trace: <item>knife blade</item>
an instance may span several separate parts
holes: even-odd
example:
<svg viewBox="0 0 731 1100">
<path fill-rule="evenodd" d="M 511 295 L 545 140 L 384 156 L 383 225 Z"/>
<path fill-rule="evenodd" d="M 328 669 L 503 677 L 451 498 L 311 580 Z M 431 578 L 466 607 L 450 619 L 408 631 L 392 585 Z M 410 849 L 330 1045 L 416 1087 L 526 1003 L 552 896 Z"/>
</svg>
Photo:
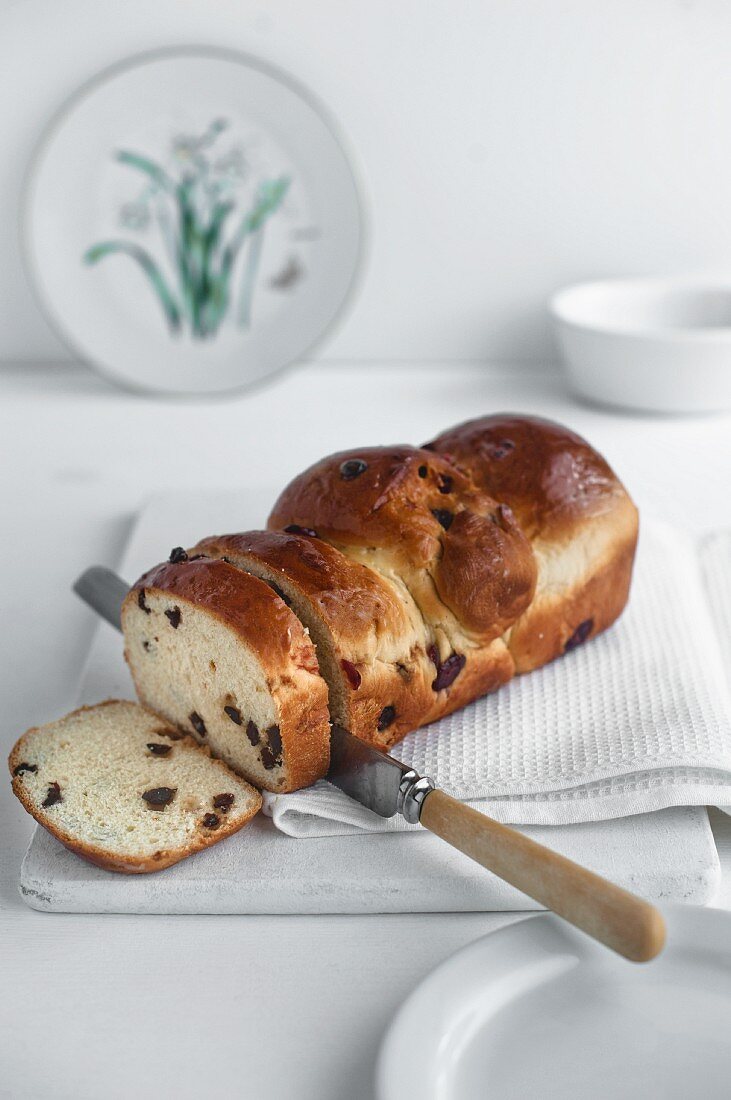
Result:
<svg viewBox="0 0 731 1100">
<path fill-rule="evenodd" d="M 662 915 L 649 903 L 471 807 L 445 794 L 434 782 L 360 740 L 338 725 L 333 725 L 331 737 L 331 763 L 327 778 L 345 793 L 384 818 L 399 813 L 411 824 L 420 824 L 464 854 L 615 951 L 634 961 L 649 961 L 661 951 L 666 937 Z M 108 568 L 97 566 L 87 569 L 74 584 L 74 591 L 111 625 L 121 630 L 121 606 L 129 586 Z"/>
<path fill-rule="evenodd" d="M 102 566 L 92 566 L 85 570 L 73 585 L 74 592 L 104 619 L 121 632 L 121 610 L 122 604 L 129 590 L 129 586 L 111 570 Z"/>
<path fill-rule="evenodd" d="M 342 727 L 334 723 L 331 730 L 330 763 L 327 779 L 349 796 L 383 817 L 391 817 L 402 810 L 406 786 L 419 777 L 405 765 L 354 736 Z"/>
</svg>

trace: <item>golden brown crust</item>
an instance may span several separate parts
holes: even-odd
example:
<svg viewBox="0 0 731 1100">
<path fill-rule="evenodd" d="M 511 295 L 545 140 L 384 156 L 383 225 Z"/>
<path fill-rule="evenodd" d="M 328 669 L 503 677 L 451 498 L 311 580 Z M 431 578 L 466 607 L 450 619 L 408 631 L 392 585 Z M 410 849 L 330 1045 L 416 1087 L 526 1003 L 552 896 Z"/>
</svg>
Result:
<svg viewBox="0 0 731 1100">
<path fill-rule="evenodd" d="M 210 557 L 225 557 L 238 566 L 257 561 L 285 575 L 318 609 L 343 646 L 349 649 L 361 643 L 364 634 L 372 633 L 376 625 L 379 631 L 403 633 L 408 623 L 403 610 L 390 589 L 376 573 L 361 564 L 352 561 L 332 546 L 320 539 L 278 531 L 249 531 L 240 533 L 205 538 L 191 550 L 191 554 L 203 553 Z"/>
<path fill-rule="evenodd" d="M 510 506 L 528 539 L 565 536 L 586 518 L 611 511 L 616 501 L 626 498 L 625 490 L 603 457 L 580 436 L 561 425 L 541 418 L 508 414 L 497 414 L 468 421 L 443 432 L 425 447 L 452 461 L 470 476 L 479 487 Z"/>
<path fill-rule="evenodd" d="M 560 593 L 539 593 L 527 613 L 519 619 L 510 632 L 509 644 L 518 674 L 533 671 L 602 632 L 614 623 L 625 607 L 628 599 L 634 560 L 636 539 L 631 538 L 613 546 L 606 560 L 592 563 L 592 569 L 576 584 Z"/>
<path fill-rule="evenodd" d="M 222 560 L 204 558 L 196 561 L 160 564 L 142 576 L 131 589 L 123 604 L 122 613 L 123 625 L 127 611 L 136 607 L 141 592 L 148 590 L 162 593 L 180 602 L 205 610 L 236 633 L 260 658 L 280 712 L 280 733 L 287 766 L 287 782 L 275 788 L 280 794 L 307 786 L 326 775 L 329 764 L 329 719 L 326 683 L 321 679 L 314 646 L 301 623 L 269 585 Z M 308 674 L 307 691 L 292 678 L 293 669 Z"/>
<path fill-rule="evenodd" d="M 368 564 L 368 554 L 374 550 L 405 582 L 428 621 L 438 622 L 449 614 L 475 643 L 485 644 L 501 634 L 529 604 L 533 594 L 536 573 L 531 548 L 509 510 L 475 487 L 471 479 L 442 457 L 417 448 L 400 445 L 338 453 L 319 462 L 291 482 L 280 495 L 267 524 L 270 529 L 285 529 L 292 525 L 312 530 L 336 547 Z M 361 466 L 361 472 L 351 477 L 350 471 Z"/>
<path fill-rule="evenodd" d="M 469 421 L 443 433 L 426 447 L 447 457 L 472 477 L 481 488 L 508 503 L 532 543 L 538 566 L 538 585 L 530 606 L 508 632 L 508 642 L 518 673 L 533 670 L 611 625 L 622 611 L 627 601 L 638 532 L 637 509 L 609 465 L 584 439 L 563 426 L 538 418 L 502 414 Z"/>
<path fill-rule="evenodd" d="M 267 670 L 274 676 L 288 675 L 292 664 L 316 674 L 318 670 L 314 649 L 301 624 L 282 600 L 267 584 L 221 560 L 204 559 L 177 563 L 163 563 L 146 572 L 133 586 L 124 603 L 136 604 L 140 590 L 155 589 L 204 609 L 235 632 L 249 646 L 259 652 L 265 638 Z"/>
<path fill-rule="evenodd" d="M 259 792 L 253 792 L 251 812 L 246 817 L 224 819 L 214 833 L 202 831 L 183 848 L 175 851 L 162 850 L 146 860 L 120 856 L 114 857 L 97 846 L 84 843 L 53 821 L 48 813 L 41 813 L 33 803 L 23 782 L 22 775 L 17 776 L 13 773 L 25 757 L 25 740 L 29 735 L 38 731 L 39 727 L 31 727 L 17 741 L 9 754 L 8 761 L 13 792 L 26 810 L 38 823 L 72 852 L 91 863 L 103 869 L 126 874 L 140 874 L 162 870 L 240 831 L 260 810 L 262 802 Z M 82 706 L 67 714 L 67 719 L 106 706 L 133 706 L 152 714 L 148 709 L 125 700 L 110 699 L 91 706 Z M 189 735 L 176 731 L 176 737 L 182 739 L 195 746 L 196 750 L 210 756 L 206 747 L 200 746 Z M 224 764 L 212 758 L 212 763 L 226 775 L 230 774 Z"/>
<path fill-rule="evenodd" d="M 486 642 L 502 634 L 529 605 L 534 593 L 536 581 L 536 564 L 533 554 L 526 552 L 527 544 L 511 510 L 499 503 L 494 511 L 495 520 L 488 520 L 467 509 L 458 512 L 444 540 L 438 580 L 439 593 L 446 605 L 454 611 L 461 609 L 460 619 L 466 634 L 478 633 L 482 641 Z"/>
</svg>

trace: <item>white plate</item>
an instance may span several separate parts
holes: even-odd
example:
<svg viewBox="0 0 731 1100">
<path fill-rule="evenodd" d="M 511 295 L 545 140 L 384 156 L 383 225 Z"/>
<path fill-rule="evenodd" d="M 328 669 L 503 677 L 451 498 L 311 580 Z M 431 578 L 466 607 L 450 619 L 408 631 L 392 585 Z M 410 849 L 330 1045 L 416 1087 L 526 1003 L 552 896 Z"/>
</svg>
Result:
<svg viewBox="0 0 731 1100">
<path fill-rule="evenodd" d="M 26 252 L 33 279 L 49 319 L 72 350 L 114 378 L 136 388 L 185 393 L 221 391 L 250 384 L 302 357 L 326 332 L 340 312 L 354 284 L 362 242 L 362 209 L 351 164 L 332 121 L 304 90 L 282 74 L 239 54 L 208 50 L 174 50 L 145 55 L 106 72 L 82 89 L 63 109 L 42 140 L 31 173 L 26 212 Z"/>
<path fill-rule="evenodd" d="M 687 1100 L 690 1096 L 712 1100 L 731 1095 L 731 913 L 675 906 L 667 910 L 668 944 L 657 961 L 642 965 L 628 963 L 549 914 L 519 922 L 476 941 L 447 960 L 420 985 L 398 1012 L 382 1046 L 377 1073 L 379 1100 L 401 1100 L 408 1095 L 424 1100 L 486 1100 L 493 1097 L 503 1100 L 650 1100 Z"/>
</svg>

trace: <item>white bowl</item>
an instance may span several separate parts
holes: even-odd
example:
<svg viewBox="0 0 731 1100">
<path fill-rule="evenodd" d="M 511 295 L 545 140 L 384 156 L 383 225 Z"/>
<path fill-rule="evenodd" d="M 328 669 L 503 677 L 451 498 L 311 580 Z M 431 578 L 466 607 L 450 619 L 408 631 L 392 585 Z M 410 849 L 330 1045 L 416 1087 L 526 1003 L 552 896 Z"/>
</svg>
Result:
<svg viewBox="0 0 731 1100">
<path fill-rule="evenodd" d="M 602 404 L 661 412 L 708 412 L 731 408 L 731 285 L 656 279 L 616 280 L 579 284 L 561 290 L 550 300 L 549 309 L 570 384 L 579 395 Z"/>
</svg>

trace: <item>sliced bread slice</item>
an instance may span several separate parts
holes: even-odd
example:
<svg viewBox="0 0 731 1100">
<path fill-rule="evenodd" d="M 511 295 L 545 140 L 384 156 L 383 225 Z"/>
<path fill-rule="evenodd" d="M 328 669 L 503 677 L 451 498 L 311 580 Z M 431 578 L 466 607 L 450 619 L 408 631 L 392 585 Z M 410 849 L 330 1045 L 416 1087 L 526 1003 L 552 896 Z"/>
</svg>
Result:
<svg viewBox="0 0 731 1100">
<path fill-rule="evenodd" d="M 240 830 L 261 809 L 261 795 L 197 743 L 133 702 L 111 700 L 91 707 L 83 707 L 57 721 L 27 731 L 17 742 L 8 758 L 14 792 L 28 812 L 69 849 L 102 868 L 129 874 L 161 870 Z"/>
<path fill-rule="evenodd" d="M 303 625 L 268 584 L 224 561 L 201 557 L 189 560 L 182 550 L 173 552 L 170 561 L 146 573 L 129 592 L 122 609 L 125 654 L 141 702 L 209 747 L 212 753 L 258 787 L 283 793 L 309 785 L 326 774 L 329 761 L 330 730 L 327 685 L 319 674 L 315 647 Z"/>
</svg>

